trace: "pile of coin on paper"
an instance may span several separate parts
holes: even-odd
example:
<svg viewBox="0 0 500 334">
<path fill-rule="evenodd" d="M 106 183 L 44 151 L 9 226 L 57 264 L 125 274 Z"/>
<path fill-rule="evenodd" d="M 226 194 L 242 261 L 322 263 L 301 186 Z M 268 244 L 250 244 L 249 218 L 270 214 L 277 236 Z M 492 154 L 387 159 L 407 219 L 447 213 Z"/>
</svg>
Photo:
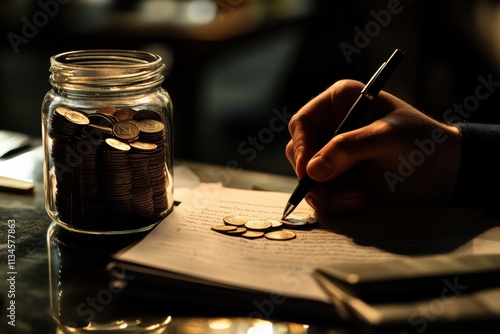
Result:
<svg viewBox="0 0 500 334">
<path fill-rule="evenodd" d="M 135 110 L 128 108 L 102 108 L 90 114 L 58 106 L 53 112 L 48 133 L 51 140 L 51 155 L 54 166 L 54 176 L 57 182 L 56 187 L 55 203 L 61 220 L 75 227 L 88 227 L 92 225 L 103 230 L 116 228 L 115 226 L 136 228 L 152 224 L 168 207 L 166 184 L 167 180 L 166 165 L 166 131 L 159 114 L 148 110 Z"/>
<path fill-rule="evenodd" d="M 251 218 L 241 215 L 230 215 L 223 218 L 224 224 L 211 226 L 211 230 L 230 236 L 236 236 L 250 239 L 265 238 L 271 240 L 290 240 L 295 238 L 297 234 L 289 229 L 308 229 L 312 228 L 318 224 L 318 220 L 305 212 L 293 212 L 285 219 L 257 219 Z"/>
</svg>

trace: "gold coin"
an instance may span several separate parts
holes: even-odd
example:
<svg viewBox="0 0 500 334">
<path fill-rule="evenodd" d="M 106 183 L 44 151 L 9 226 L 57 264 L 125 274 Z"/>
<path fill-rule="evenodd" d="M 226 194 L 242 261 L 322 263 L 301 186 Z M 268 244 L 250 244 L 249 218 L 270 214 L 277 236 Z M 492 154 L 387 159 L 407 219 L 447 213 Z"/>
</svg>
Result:
<svg viewBox="0 0 500 334">
<path fill-rule="evenodd" d="M 114 135 L 120 139 L 126 141 L 132 141 L 136 140 L 139 136 L 140 132 L 138 127 L 135 125 L 127 121 L 120 121 L 114 125 L 113 130 Z"/>
<path fill-rule="evenodd" d="M 136 113 L 137 112 L 133 109 L 129 108 L 122 108 L 115 111 L 114 116 L 118 118 L 119 121 L 131 119 Z"/>
<path fill-rule="evenodd" d="M 138 110 L 136 114 L 132 118 L 138 121 L 149 119 L 161 121 L 161 117 L 160 114 L 151 110 L 144 109 L 142 110 Z"/>
<path fill-rule="evenodd" d="M 226 234 L 231 235 L 241 235 L 247 231 L 247 229 L 243 227 L 236 227 L 236 229 L 235 230 L 227 231 Z"/>
<path fill-rule="evenodd" d="M 274 240 L 288 240 L 292 239 L 296 237 L 296 234 L 291 231 L 283 230 L 279 230 L 281 231 L 275 231 L 269 232 L 264 235 L 267 239 Z"/>
<path fill-rule="evenodd" d="M 264 236 L 264 232 L 260 231 L 248 231 L 248 230 L 242 234 L 241 233 L 241 237 L 252 239 L 259 238 L 263 236 Z"/>
<path fill-rule="evenodd" d="M 295 213 L 291 213 L 287 218 L 287 219 L 291 219 L 297 221 L 297 220 L 304 221 L 308 224 L 315 224 L 318 222 L 316 218 L 305 212 L 293 212 Z"/>
<path fill-rule="evenodd" d="M 224 217 L 223 220 L 225 224 L 236 226 L 244 226 L 248 221 L 248 219 L 243 216 L 239 215 L 231 215 Z"/>
<path fill-rule="evenodd" d="M 272 223 L 270 221 L 266 220 L 250 220 L 245 223 L 245 227 L 251 230 L 258 230 L 263 231 L 261 230 L 266 230 L 272 227 Z"/>
<path fill-rule="evenodd" d="M 137 125 L 140 131 L 147 133 L 156 133 L 160 132 L 164 130 L 164 126 L 162 122 L 156 120 L 150 119 L 146 119 L 138 122 Z"/>
<path fill-rule="evenodd" d="M 266 219 L 272 224 L 272 228 L 277 228 L 282 226 L 283 224 L 284 223 L 280 220 L 276 219 Z"/>
<path fill-rule="evenodd" d="M 110 127 L 93 124 L 89 124 L 89 128 L 90 127 L 99 131 L 106 135 L 112 135 L 113 133 L 112 129 Z"/>
<path fill-rule="evenodd" d="M 116 108 L 112 107 L 103 107 L 98 109 L 97 108 L 96 113 L 98 113 L 110 115 L 114 115 L 115 111 L 116 113 Z"/>
<path fill-rule="evenodd" d="M 215 225 L 210 228 L 213 230 L 219 232 L 225 232 L 234 231 L 238 228 L 236 226 L 222 225 Z"/>
<path fill-rule="evenodd" d="M 144 142 L 136 141 L 129 143 L 130 146 L 136 149 L 143 151 L 153 151 L 157 148 L 157 144 Z"/>
<path fill-rule="evenodd" d="M 104 140 L 108 145 L 118 150 L 123 151 L 129 151 L 131 146 L 114 138 L 108 138 Z"/>
<path fill-rule="evenodd" d="M 59 113 L 63 115 L 67 120 L 75 124 L 84 125 L 86 125 L 90 123 L 89 119 L 82 113 L 65 108 L 61 107 L 56 109 L 64 109 L 62 110 L 57 110 L 58 112 Z"/>
</svg>

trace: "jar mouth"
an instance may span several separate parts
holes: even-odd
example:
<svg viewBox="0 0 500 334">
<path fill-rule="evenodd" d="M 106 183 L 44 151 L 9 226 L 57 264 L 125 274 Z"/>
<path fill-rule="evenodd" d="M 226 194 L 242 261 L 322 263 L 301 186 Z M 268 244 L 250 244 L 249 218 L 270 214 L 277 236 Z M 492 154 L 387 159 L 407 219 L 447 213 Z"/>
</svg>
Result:
<svg viewBox="0 0 500 334">
<path fill-rule="evenodd" d="M 165 67 L 160 56 L 149 52 L 132 50 L 85 50 L 69 51 L 55 55 L 50 58 L 50 75 L 49 80 L 53 87 L 64 90 L 76 92 L 83 92 L 109 90 L 131 91 L 150 88 L 160 84 L 164 81 L 163 71 Z"/>
</svg>

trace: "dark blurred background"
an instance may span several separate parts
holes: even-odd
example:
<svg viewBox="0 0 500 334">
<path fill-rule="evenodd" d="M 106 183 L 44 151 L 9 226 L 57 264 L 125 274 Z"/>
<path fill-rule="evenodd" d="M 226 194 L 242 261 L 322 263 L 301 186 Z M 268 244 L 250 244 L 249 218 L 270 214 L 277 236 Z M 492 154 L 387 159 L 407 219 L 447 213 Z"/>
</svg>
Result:
<svg viewBox="0 0 500 334">
<path fill-rule="evenodd" d="M 175 158 L 220 164 L 236 161 L 242 168 L 294 175 L 283 151 L 290 136 L 283 123 L 272 123 L 279 113 L 284 120 L 314 96 L 340 78 L 354 78 L 365 82 L 395 48 L 403 48 L 407 57 L 385 89 L 439 119 L 454 105 L 466 103 L 471 111 L 466 121 L 500 122 L 499 87 L 491 86 L 491 96 L 474 105 L 478 76 L 500 83 L 500 5 L 498 1 L 446 0 L 441 1 L 381 0 L 372 1 L 288 0 L 193 0 L 187 1 L 157 0 L 2 0 L 0 7 L 0 22 L 3 34 L 0 55 L 0 129 L 17 131 L 34 136 L 41 136 L 40 107 L 44 94 L 51 88 L 48 82 L 49 56 L 69 50 L 100 48 L 139 49 L 160 53 L 168 67 L 164 87 L 171 95 L 175 110 Z"/>
</svg>

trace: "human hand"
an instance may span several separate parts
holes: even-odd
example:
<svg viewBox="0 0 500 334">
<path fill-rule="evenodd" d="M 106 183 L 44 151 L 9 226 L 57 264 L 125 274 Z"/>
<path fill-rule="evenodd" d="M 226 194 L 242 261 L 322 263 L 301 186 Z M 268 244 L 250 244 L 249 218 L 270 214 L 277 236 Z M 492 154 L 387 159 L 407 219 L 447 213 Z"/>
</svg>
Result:
<svg viewBox="0 0 500 334">
<path fill-rule="evenodd" d="M 305 199 L 317 212 L 331 214 L 347 214 L 361 210 L 369 200 L 390 203 L 433 204 L 443 204 L 451 199 L 458 174 L 460 159 L 460 133 L 456 127 L 438 122 L 389 93 L 382 91 L 374 100 L 358 129 L 340 134 L 332 138 L 334 132 L 357 98 L 364 85 L 354 80 L 342 80 L 337 82 L 309 102 L 296 113 L 289 122 L 289 130 L 292 138 L 286 148 L 286 154 L 299 179 L 307 174 L 318 183 Z"/>
</svg>

